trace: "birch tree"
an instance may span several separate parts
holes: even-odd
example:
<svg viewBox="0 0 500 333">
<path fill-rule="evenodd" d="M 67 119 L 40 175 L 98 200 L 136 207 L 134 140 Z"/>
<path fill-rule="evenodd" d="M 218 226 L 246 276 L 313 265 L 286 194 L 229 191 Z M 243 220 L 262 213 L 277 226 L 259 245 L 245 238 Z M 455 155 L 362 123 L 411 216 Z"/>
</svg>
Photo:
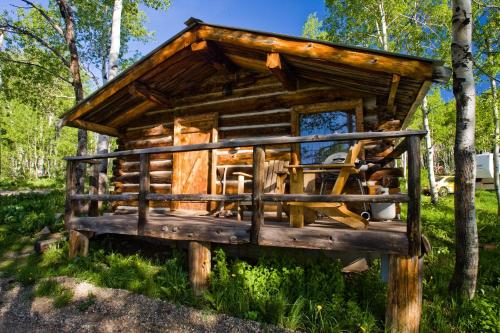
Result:
<svg viewBox="0 0 500 333">
<path fill-rule="evenodd" d="M 455 230 L 456 236 L 455 249 L 456 253 L 454 273 L 450 282 L 450 290 L 470 299 L 474 298 L 477 279 L 479 255 L 475 203 L 475 176 L 476 172 L 475 151 L 475 86 L 473 72 L 472 33 L 472 25 L 473 21 L 471 5 L 471 0 L 453 0 L 452 5 L 452 43 L 451 47 L 453 78 L 453 91 L 456 102 L 455 170 Z"/>
<path fill-rule="evenodd" d="M 327 7 L 328 15 L 323 21 L 319 20 L 316 14 L 310 15 L 304 26 L 303 32 L 305 36 L 370 47 L 375 47 L 388 51 L 407 53 L 422 56 L 435 56 L 444 57 L 446 42 L 449 33 L 446 22 L 448 7 L 441 2 L 432 0 L 412 1 L 376 0 L 365 1 L 357 0 L 350 1 L 342 0 L 338 1 L 329 0 L 325 1 Z M 422 104 L 423 127 L 427 132 L 425 139 L 425 156 L 428 168 L 428 178 L 431 191 L 431 203 L 437 203 L 438 199 L 434 169 L 434 153 L 430 126 L 428 118 L 429 110 L 425 97 Z"/>
<path fill-rule="evenodd" d="M 108 64 L 109 72 L 106 78 L 103 74 L 103 84 L 107 79 L 112 80 L 118 73 L 118 62 L 120 50 L 121 32 L 121 21 L 123 5 L 121 0 L 115 0 L 113 9 L 111 31 L 111 38 L 109 56 L 109 66 Z M 107 181 L 108 159 L 102 159 L 99 168 L 99 193 L 104 193 L 107 186 Z M 103 134 L 99 134 L 97 140 L 97 145 L 96 149 L 98 154 L 104 154 L 108 152 L 109 148 L 109 137 Z"/>
</svg>

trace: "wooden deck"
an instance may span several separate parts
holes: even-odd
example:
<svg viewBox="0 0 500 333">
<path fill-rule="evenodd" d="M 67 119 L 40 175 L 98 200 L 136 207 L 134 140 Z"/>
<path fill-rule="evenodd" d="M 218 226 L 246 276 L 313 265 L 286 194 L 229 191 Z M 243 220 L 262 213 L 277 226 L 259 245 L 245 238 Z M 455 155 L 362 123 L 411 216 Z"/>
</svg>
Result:
<svg viewBox="0 0 500 333">
<path fill-rule="evenodd" d="M 342 251 L 371 251 L 391 254 L 408 255 L 408 240 L 406 232 L 406 224 L 401 222 L 371 222 L 368 229 L 360 230 L 350 229 L 339 223 L 321 220 L 301 228 L 295 228 L 289 227 L 288 222 L 278 222 L 267 217 L 260 231 L 258 244 L 262 246 L 283 247 Z M 143 236 L 153 237 L 172 240 L 195 241 L 204 241 L 228 244 L 241 244 L 250 243 L 250 237 L 251 221 L 238 222 L 231 218 L 218 218 L 210 216 L 167 215 L 151 214 L 148 221 L 145 225 Z M 134 214 L 126 215 L 107 215 L 96 217 L 73 217 L 71 221 L 71 229 L 82 231 L 91 231 L 101 234 L 107 233 L 116 234 L 138 235 L 138 216 Z"/>
</svg>

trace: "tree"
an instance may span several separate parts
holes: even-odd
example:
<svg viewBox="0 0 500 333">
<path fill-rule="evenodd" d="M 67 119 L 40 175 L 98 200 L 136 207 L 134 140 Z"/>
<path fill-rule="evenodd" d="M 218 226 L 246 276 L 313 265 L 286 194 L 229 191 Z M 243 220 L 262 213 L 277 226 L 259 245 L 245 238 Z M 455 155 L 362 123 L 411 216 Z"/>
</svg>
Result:
<svg viewBox="0 0 500 333">
<path fill-rule="evenodd" d="M 455 268 L 450 284 L 450 289 L 470 299 L 474 297 L 477 279 L 479 255 L 478 250 L 478 240 L 475 205 L 475 175 L 476 171 L 475 152 L 475 88 L 473 70 L 472 37 L 472 28 L 473 22 L 471 0 L 454 0 L 452 4 L 452 43 L 451 47 L 453 78 L 453 91 L 456 102 L 455 168 L 455 213 L 456 251 Z"/>
<path fill-rule="evenodd" d="M 443 58 L 448 58 L 443 50 L 446 49 L 449 31 L 445 20 L 448 9 L 447 5 L 441 1 L 431 0 L 426 0 L 411 2 L 406 1 L 386 0 L 362 1 L 363 0 L 345 1 L 325 0 L 328 14 L 324 21 L 320 21 L 316 14 L 310 14 L 302 32 L 308 37 L 317 38 L 370 47 L 376 47 L 388 51 L 400 52 L 423 56 L 439 56 Z M 428 169 L 428 174 L 433 204 L 438 201 L 437 191 L 435 183 L 433 155 L 434 151 L 428 118 L 430 110 L 427 106 L 427 100 L 425 97 L 422 104 L 423 126 L 427 133 L 425 140 L 426 144 L 426 158 Z"/>
<path fill-rule="evenodd" d="M 498 51 L 500 44 L 498 37 L 500 33 L 500 2 L 497 0 L 498 6 L 494 8 L 479 1 L 475 2 L 473 9 L 476 13 L 474 22 L 475 26 L 473 33 L 473 37 L 477 51 L 475 62 L 477 77 L 489 83 L 490 91 L 490 109 L 492 113 L 494 125 L 491 138 L 494 166 L 494 178 L 495 190 L 497 198 L 497 212 L 500 217 L 500 162 L 499 151 L 500 131 L 499 112 L 497 88 L 497 78 L 500 68 L 500 54 Z"/>
</svg>

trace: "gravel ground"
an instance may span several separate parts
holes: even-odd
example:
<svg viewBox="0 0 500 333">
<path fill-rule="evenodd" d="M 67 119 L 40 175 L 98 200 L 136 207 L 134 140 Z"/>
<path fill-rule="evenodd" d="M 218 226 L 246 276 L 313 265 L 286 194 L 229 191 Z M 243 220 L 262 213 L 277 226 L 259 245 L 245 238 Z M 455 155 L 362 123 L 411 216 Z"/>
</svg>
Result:
<svg viewBox="0 0 500 333">
<path fill-rule="evenodd" d="M 0 279 L 0 332 L 18 333 L 17 332 L 153 332 L 285 332 L 277 327 L 265 326 L 253 321 L 244 320 L 224 315 L 209 313 L 205 311 L 171 304 L 161 300 L 150 298 L 123 290 L 97 287 L 88 283 L 65 277 L 58 277 L 56 281 L 75 292 L 71 304 L 59 309 L 54 308 L 52 299 L 45 297 L 32 297 L 32 288 L 23 286 L 9 279 Z M 82 305 L 88 298 L 89 293 L 94 294 L 94 301 L 85 309 L 81 309 Z"/>
</svg>

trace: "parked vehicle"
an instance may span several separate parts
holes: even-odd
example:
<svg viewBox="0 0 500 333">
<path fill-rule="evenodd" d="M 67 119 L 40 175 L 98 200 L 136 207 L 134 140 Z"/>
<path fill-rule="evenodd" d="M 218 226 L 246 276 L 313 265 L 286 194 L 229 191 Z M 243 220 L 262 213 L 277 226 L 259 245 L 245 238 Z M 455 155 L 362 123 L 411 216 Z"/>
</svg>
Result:
<svg viewBox="0 0 500 333">
<path fill-rule="evenodd" d="M 454 176 L 440 176 L 436 177 L 436 187 L 439 196 L 443 197 L 448 195 L 454 193 Z M 422 192 L 426 195 L 430 195 L 430 189 L 428 188 L 424 188 Z"/>
</svg>

